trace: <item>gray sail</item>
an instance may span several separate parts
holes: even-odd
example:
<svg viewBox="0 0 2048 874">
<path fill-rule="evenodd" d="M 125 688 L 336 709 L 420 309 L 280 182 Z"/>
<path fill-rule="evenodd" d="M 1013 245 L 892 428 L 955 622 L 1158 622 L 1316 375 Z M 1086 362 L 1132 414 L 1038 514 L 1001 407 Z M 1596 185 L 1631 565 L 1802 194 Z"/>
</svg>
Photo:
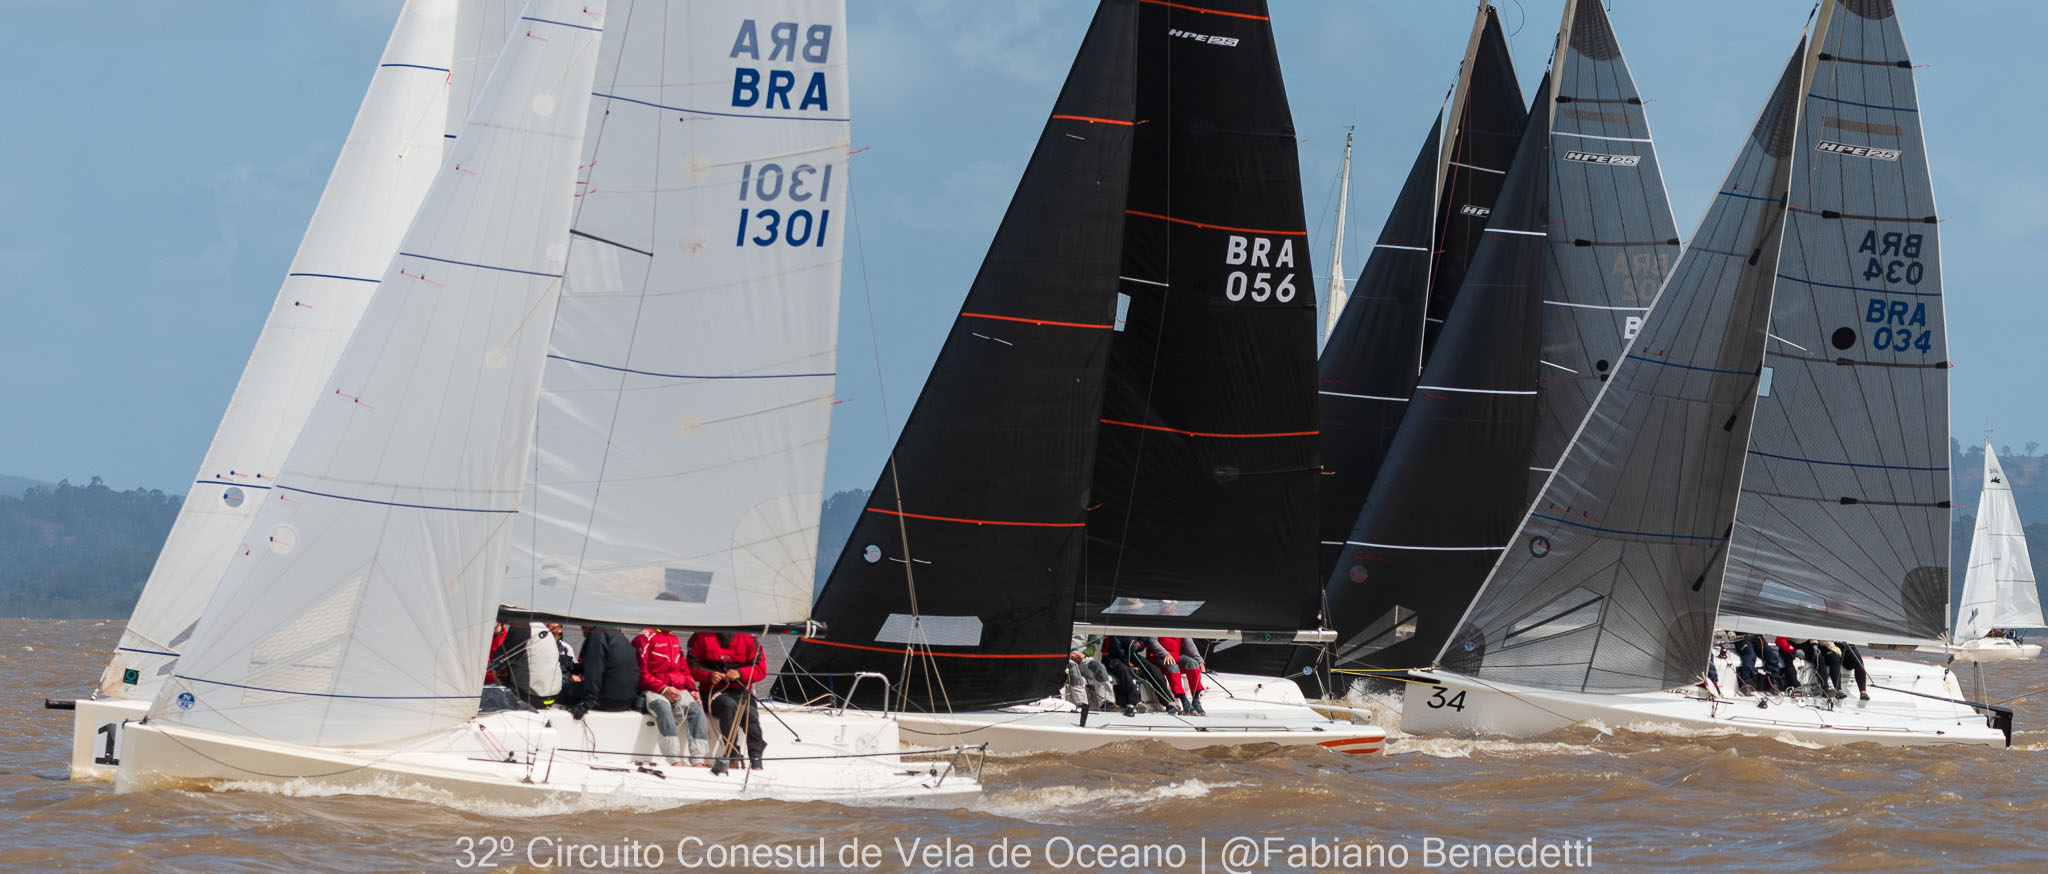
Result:
<svg viewBox="0 0 2048 874">
<path fill-rule="evenodd" d="M 1530 495 L 1540 490 L 1625 348 L 1635 335 L 1677 257 L 1679 242 L 1642 102 L 1605 13 L 1599 2 L 1570 2 L 1561 32 L 1553 85 L 1549 213 L 1552 253 L 1545 283 L 1538 412 L 1530 456 Z"/>
<path fill-rule="evenodd" d="M 1721 607 L 1723 628 L 1871 643 L 1933 644 L 1946 632 L 1951 544 L 1947 357 L 1935 207 L 1910 62 L 1891 3 L 1886 0 L 1829 0 L 1838 9 L 1821 35 L 1800 130 L 1765 368 Z"/>
<path fill-rule="evenodd" d="M 1769 311 L 1802 82 L 1803 43 L 1788 65 L 1711 207 L 1633 342 L 1474 603 L 1436 660 L 1445 669 L 1483 678 L 1567 691 L 1635 692 L 1682 686 L 1696 676 L 1709 648 L 1728 530 L 1734 516 Z"/>
</svg>

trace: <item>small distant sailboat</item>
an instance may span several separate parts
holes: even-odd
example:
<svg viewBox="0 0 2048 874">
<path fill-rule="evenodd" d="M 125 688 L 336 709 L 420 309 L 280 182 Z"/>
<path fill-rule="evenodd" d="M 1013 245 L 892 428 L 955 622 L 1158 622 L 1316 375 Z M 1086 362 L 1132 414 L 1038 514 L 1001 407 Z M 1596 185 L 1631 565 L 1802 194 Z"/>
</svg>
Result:
<svg viewBox="0 0 2048 874">
<path fill-rule="evenodd" d="M 1989 633 L 1995 630 L 2044 627 L 2044 617 L 2022 523 L 2014 499 L 2013 490 L 1988 440 L 1984 448 L 1983 484 L 1962 594 L 1952 628 L 1949 650 L 1960 661 L 2024 660 L 2038 657 L 2042 647 Z"/>
</svg>

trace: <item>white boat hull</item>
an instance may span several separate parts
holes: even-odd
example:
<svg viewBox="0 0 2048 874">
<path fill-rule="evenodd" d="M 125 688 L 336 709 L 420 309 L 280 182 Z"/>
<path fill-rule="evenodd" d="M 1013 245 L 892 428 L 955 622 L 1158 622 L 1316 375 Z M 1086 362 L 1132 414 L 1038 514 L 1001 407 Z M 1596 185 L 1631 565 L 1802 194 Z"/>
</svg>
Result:
<svg viewBox="0 0 2048 874">
<path fill-rule="evenodd" d="M 698 801 L 760 799 L 946 807 L 961 807 L 979 797 L 978 752 L 928 755 L 912 762 L 898 757 L 896 722 L 886 717 L 772 705 L 781 721 L 765 714 L 761 725 L 769 745 L 765 770 L 738 769 L 716 777 L 706 768 L 663 764 L 652 720 L 640 712 L 591 712 L 580 722 L 564 711 L 502 712 L 479 716 L 462 727 L 391 749 L 331 750 L 159 724 L 129 723 L 123 731 L 115 791 L 267 784 L 291 789 L 302 784 L 347 793 L 399 795 L 465 803 L 494 802 L 558 809 L 551 801 L 587 806 L 686 804 Z"/>
<path fill-rule="evenodd" d="M 1716 730 L 1830 745 L 1865 742 L 1896 746 L 1935 745 L 2004 745 L 2007 739 L 1981 712 L 1950 700 L 1964 697 L 1954 677 L 1940 667 L 1865 656 L 1872 698 L 1810 699 L 1799 696 L 1716 696 L 1698 688 L 1629 694 L 1566 693 L 1487 681 L 1445 672 L 1414 671 L 1404 693 L 1402 728 L 1404 733 L 1529 737 L 1584 723 L 1639 730 Z M 1724 688 L 1733 690 L 1733 665 L 1721 667 Z"/>
<path fill-rule="evenodd" d="M 1349 754 L 1373 754 L 1383 750 L 1386 732 L 1378 726 L 1334 720 L 1311 708 L 1292 682 L 1278 678 L 1224 674 L 1207 676 L 1211 689 L 1202 698 L 1207 716 L 1181 716 L 1163 713 L 1142 713 L 1129 718 L 1114 710 L 1090 712 L 1084 725 L 1078 708 L 1058 699 L 996 710 L 938 714 L 903 713 L 898 715 L 903 745 L 932 748 L 986 743 L 991 754 L 1022 754 L 1044 752 L 1078 752 L 1121 741 L 1154 741 L 1189 750 L 1216 746 L 1267 743 L 1283 745 L 1314 745 Z"/>
<path fill-rule="evenodd" d="M 73 780 L 110 780 L 114 778 L 121 750 L 123 728 L 126 723 L 139 720 L 146 715 L 150 705 L 149 701 L 108 698 L 104 699 L 81 699 L 74 702 L 71 753 L 69 775 Z"/>
<path fill-rule="evenodd" d="M 2041 646 L 2034 644 L 2023 644 L 2004 638 L 1977 638 L 1947 649 L 1956 660 L 1981 662 L 2034 659 L 2040 655 Z"/>
</svg>

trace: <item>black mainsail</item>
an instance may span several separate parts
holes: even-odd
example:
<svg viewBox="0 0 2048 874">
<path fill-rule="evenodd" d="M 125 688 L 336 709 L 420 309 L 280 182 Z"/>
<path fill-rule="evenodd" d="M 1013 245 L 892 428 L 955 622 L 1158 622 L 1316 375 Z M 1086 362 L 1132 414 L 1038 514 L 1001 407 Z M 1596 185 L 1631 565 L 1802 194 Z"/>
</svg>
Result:
<svg viewBox="0 0 2048 874">
<path fill-rule="evenodd" d="M 813 615 L 828 626 L 829 639 L 798 642 L 775 690 L 779 698 L 802 700 L 834 685 L 844 690 L 849 672 L 874 671 L 893 677 L 901 706 L 922 709 L 970 709 L 1037 699 L 1058 689 L 1071 630 L 1071 607 L 1083 557 L 1087 497 L 1116 304 L 1133 136 L 1138 2 L 1102 0 L 990 250 L 867 504 L 821 593 Z M 869 702 L 881 698 L 881 683 L 859 687 Z"/>
<path fill-rule="evenodd" d="M 1765 369 L 1720 610 L 1724 627 L 1783 635 L 1895 644 L 1934 644 L 1944 637 L 1949 592 L 1950 506 L 1947 355 L 1936 212 L 1911 63 L 1893 7 L 1887 0 L 1829 0 L 1837 9 L 1817 40 L 1799 133 Z"/>
<path fill-rule="evenodd" d="M 1709 646 L 1753 414 L 1769 321 L 1803 88 L 1802 40 L 1708 212 L 1631 345 L 1480 593 L 1436 659 L 1443 669 L 1481 678 L 1567 691 L 1632 692 L 1674 688 L 1696 680 Z"/>
<path fill-rule="evenodd" d="M 1121 289 L 1127 300 L 1125 323 L 1112 337 L 1089 516 L 1086 573 L 1075 620 L 1103 625 L 1291 632 L 1320 626 L 1320 589 L 1315 566 L 1318 459 L 1315 388 L 1316 314 L 1293 127 L 1264 0 L 1204 0 L 1199 4 L 1143 2 L 1139 14 L 1136 134 L 1123 239 Z"/>
</svg>

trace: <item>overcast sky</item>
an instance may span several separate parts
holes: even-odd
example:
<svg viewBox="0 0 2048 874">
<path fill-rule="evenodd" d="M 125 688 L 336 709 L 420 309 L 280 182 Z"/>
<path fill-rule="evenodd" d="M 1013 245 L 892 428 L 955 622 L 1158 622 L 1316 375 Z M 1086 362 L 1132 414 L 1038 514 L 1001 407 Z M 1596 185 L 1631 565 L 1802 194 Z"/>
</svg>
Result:
<svg viewBox="0 0 2048 874">
<path fill-rule="evenodd" d="M 113 0 L 43 5 L 18 17 L 0 67 L 10 118 L 0 132 L 0 473 L 184 490 L 219 420 L 395 19 L 398 0 Z M 863 234 L 847 241 L 839 389 L 827 491 L 871 485 L 1005 207 L 1095 4 L 1081 0 L 850 0 L 854 161 L 854 206 Z M 1992 426 L 2000 445 L 2048 439 L 2048 404 L 2042 403 L 2044 302 L 2032 266 L 2045 257 L 2043 79 L 2038 63 L 2048 4 L 1899 0 L 1918 79 L 1939 204 L 1953 376 L 1952 430 L 1968 444 Z M 1298 134 L 1315 269 L 1327 271 L 1337 167 L 1346 126 L 1357 125 L 1347 272 L 1355 274 L 1405 171 L 1455 74 L 1473 13 L 1466 0 L 1273 0 L 1273 15 Z M 1680 231 L 1688 238 L 1804 25 L 1810 2 L 1614 0 L 1611 15 L 1644 97 Z M 1503 12 L 1525 93 L 1533 89 L 1556 37 L 1560 0 L 1505 0 Z"/>
</svg>

